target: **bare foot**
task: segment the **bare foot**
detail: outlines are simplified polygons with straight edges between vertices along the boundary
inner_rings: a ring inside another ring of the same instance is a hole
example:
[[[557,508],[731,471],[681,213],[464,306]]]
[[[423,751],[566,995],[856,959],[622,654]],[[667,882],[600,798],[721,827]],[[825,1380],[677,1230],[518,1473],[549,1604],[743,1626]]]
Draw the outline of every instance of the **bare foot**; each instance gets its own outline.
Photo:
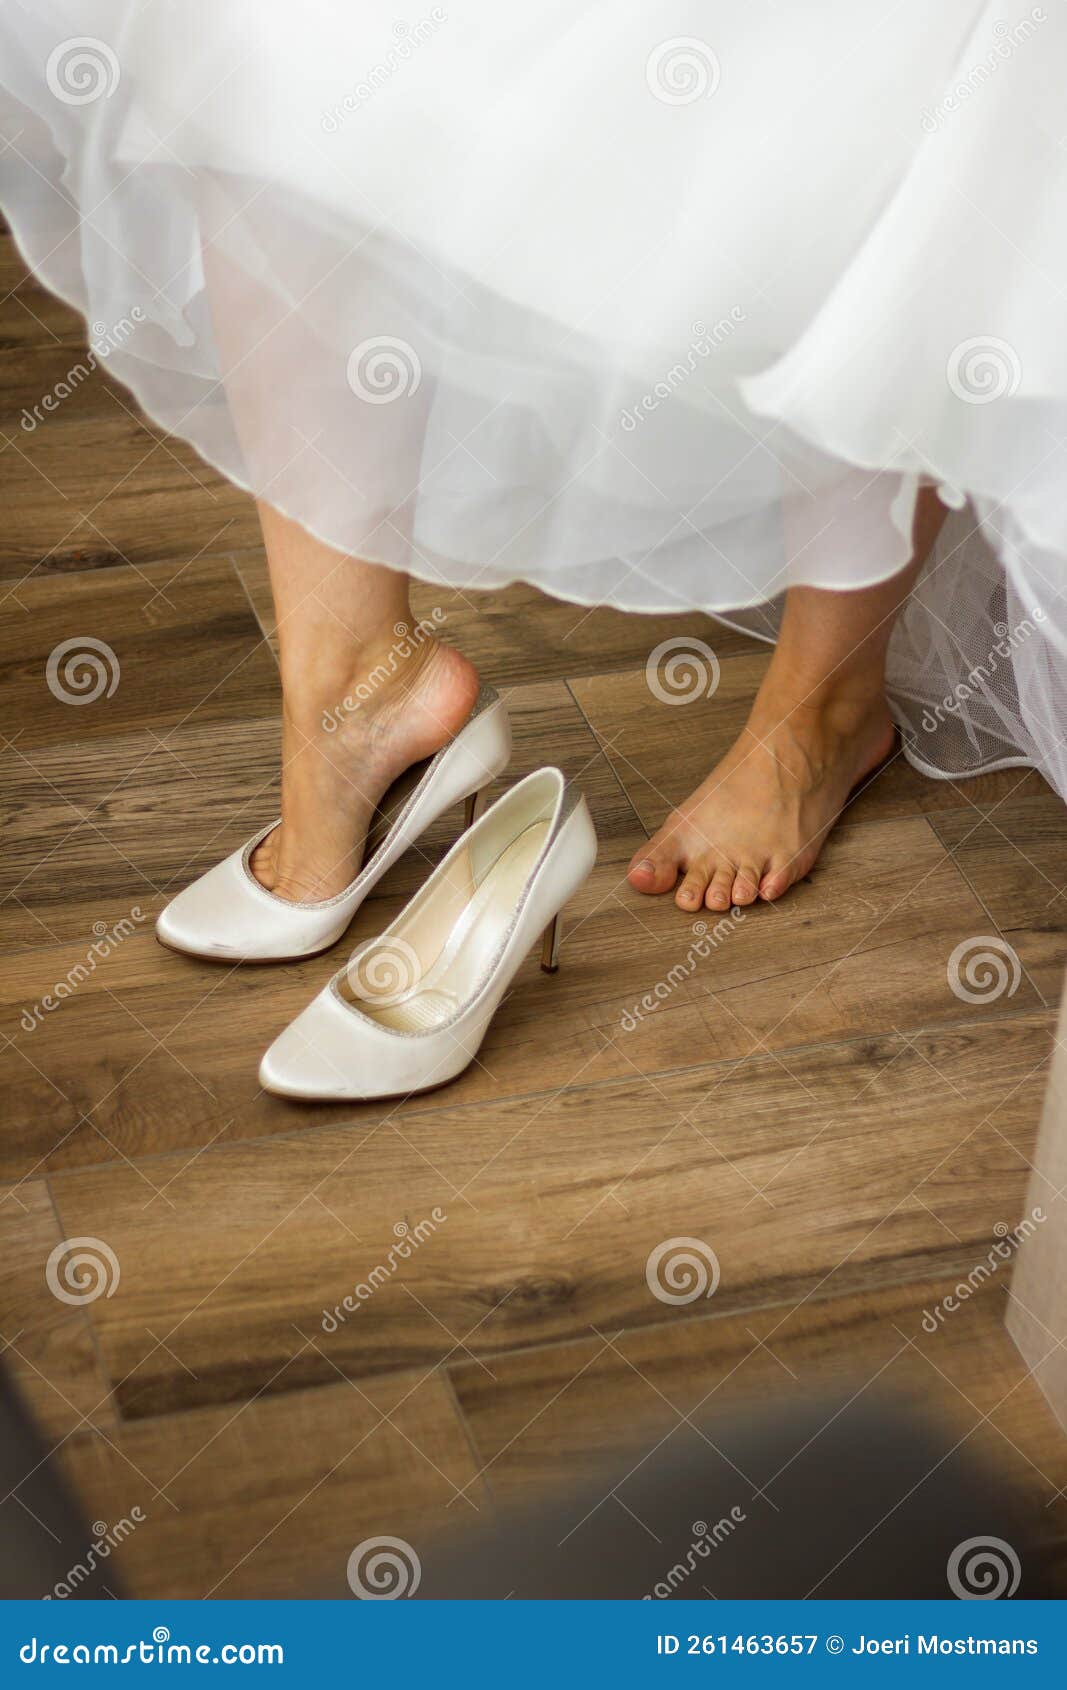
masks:
[[[429,637],[417,645],[395,645],[382,652],[362,651],[358,669],[338,680],[301,676],[298,712],[286,701],[283,719],[282,822],[254,852],[251,868],[261,886],[290,901],[320,901],[343,891],[359,873],[367,830],[376,807],[389,786],[413,764],[434,754],[460,730],[472,711],[480,687],[475,669],[460,652]]]
[[[634,889],[649,894],[671,891],[682,874],[675,901],[683,910],[718,909],[775,899],[810,871],[851,790],[887,756],[893,744],[893,728],[884,696],[827,696],[819,702],[793,703],[768,675],[740,738],[700,787],[674,812],[632,862],[627,876]]]

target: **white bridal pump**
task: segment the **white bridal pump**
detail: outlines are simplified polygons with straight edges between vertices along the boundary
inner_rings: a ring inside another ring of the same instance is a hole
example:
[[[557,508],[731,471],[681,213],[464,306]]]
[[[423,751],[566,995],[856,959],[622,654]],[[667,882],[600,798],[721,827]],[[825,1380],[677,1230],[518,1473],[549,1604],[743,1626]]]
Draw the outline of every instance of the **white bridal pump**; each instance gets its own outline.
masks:
[[[392,787],[379,808],[379,825],[371,830],[362,870],[343,892],[319,902],[290,902],[261,887],[251,870],[252,854],[279,822],[270,823],[245,844],[178,894],[160,914],[155,930],[160,941],[171,948],[210,959],[237,961],[294,960],[324,952],[341,936],[373,886],[438,817],[465,798],[467,825],[478,815],[488,785],[507,768],[511,749],[510,721],[503,701],[492,688],[483,686],[467,724],[426,764],[418,765]]]
[[[475,1056],[500,1001],[532,946],[543,934],[542,967],[551,972],[557,967],[560,911],[589,874],[596,858],[596,836],[586,800],[551,766],[525,777],[500,798],[458,841],[408,905],[382,933],[365,944],[267,1050],[260,1067],[260,1083],[270,1092],[309,1099],[365,1100],[413,1093],[443,1084],[463,1071]]]

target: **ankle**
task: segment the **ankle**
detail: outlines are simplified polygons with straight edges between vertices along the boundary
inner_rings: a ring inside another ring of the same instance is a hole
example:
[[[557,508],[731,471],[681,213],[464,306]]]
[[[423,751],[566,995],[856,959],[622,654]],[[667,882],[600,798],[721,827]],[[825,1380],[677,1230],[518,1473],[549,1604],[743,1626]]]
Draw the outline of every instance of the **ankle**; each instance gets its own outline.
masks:
[[[799,728],[818,727],[848,735],[872,719],[884,717],[888,710],[882,677],[849,673],[830,677],[806,677],[802,672],[792,671],[782,676],[770,671],[759,691],[753,707],[753,716],[791,724]]]
[[[436,664],[441,642],[410,624],[398,622],[386,635],[346,652],[344,660],[326,664],[312,656],[284,663],[281,669],[285,718],[308,737],[321,732],[336,733],[339,728],[360,719],[367,723],[400,708],[418,691]]]

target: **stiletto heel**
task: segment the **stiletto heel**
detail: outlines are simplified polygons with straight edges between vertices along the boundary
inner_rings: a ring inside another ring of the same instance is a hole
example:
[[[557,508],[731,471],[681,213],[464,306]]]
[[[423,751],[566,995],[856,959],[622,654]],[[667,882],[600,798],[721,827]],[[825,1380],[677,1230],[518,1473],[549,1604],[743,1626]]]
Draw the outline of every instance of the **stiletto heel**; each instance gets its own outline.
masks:
[[[541,967],[544,972],[552,973],[558,971],[561,934],[561,923],[559,913],[552,918],[544,932],[542,942]]]
[[[464,831],[470,828],[480,817],[485,810],[489,788],[487,784],[469,794],[465,800]]]

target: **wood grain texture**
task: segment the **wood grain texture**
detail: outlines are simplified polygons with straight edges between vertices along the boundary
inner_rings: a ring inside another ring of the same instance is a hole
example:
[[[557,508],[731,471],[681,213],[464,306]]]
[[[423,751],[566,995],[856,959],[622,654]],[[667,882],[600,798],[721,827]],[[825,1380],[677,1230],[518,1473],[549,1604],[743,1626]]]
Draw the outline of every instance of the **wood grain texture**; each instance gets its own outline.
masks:
[[[183,669],[180,652],[170,653],[171,630],[114,643],[125,654],[115,694],[80,708],[54,699],[43,679],[52,628],[43,635],[34,656],[15,664],[23,723],[0,754],[7,808],[7,849],[0,870],[0,945],[22,948],[83,935],[93,919],[126,909],[135,897],[170,896],[277,814],[280,742],[277,680],[271,659],[251,632],[251,617],[238,608],[233,628],[208,648],[216,655]],[[633,810],[563,682],[508,690],[514,749],[507,776],[491,787],[491,797],[544,761],[546,743],[566,775],[581,782],[604,844],[625,833],[631,851],[640,838]],[[454,839],[462,814],[458,807],[427,832],[381,885],[387,894],[409,896]],[[90,730],[80,740],[57,739],[76,711]],[[233,609],[226,575],[222,576],[220,621]],[[102,578],[77,585],[104,586]],[[134,712],[141,726],[127,727]],[[96,626],[112,625],[102,613]]]
[[[233,1408],[203,1410],[124,1426],[110,1442],[85,1434],[66,1443],[60,1457],[90,1516],[113,1524],[138,1507],[145,1518],[125,1541],[115,1563],[130,1595],[155,1598],[352,1597],[345,1570],[353,1549],[369,1537],[404,1537],[414,1547],[458,1519],[479,1518],[487,1503],[449,1385],[436,1375],[394,1373],[388,1380],[340,1381],[312,1391],[292,1390]]]
[[[941,811],[930,819],[940,838],[987,911],[994,926],[1010,943],[1049,1004],[1059,1002],[1064,962],[1063,936],[1067,929],[1067,835],[1062,804],[1053,792],[1027,796],[1027,774],[1012,770],[1022,790],[1007,796],[984,813],[976,812],[970,805]]]
[[[88,409],[80,398],[87,389],[79,388],[28,435],[17,418],[7,420],[2,441],[6,494],[12,499],[12,512],[0,548],[0,582],[17,592],[29,580],[108,570],[123,564],[140,567],[169,559],[179,566],[197,556],[249,545],[259,533],[252,501],[202,461],[189,445],[176,443],[146,425],[126,397],[112,396]]]
[[[50,1260],[64,1240],[45,1180],[33,1179],[0,1191],[0,1353],[23,1398],[47,1439],[61,1439],[88,1425],[113,1432],[116,1417],[109,1384],[101,1368],[82,1295],[97,1282],[72,1261],[71,1251],[61,1251],[49,1270]],[[110,1270],[105,1262],[106,1283],[111,1283]]]
[[[429,1366],[467,1351],[487,1359],[507,1349],[585,1336],[592,1326],[639,1326],[663,1317],[645,1279],[645,1259],[660,1241],[681,1236],[708,1239],[722,1263],[718,1307],[743,1308],[806,1294],[829,1281],[842,1290],[916,1274],[941,1256],[977,1247],[1022,1204],[1050,1032],[1043,1014],[922,1036],[829,1046],[696,1070],[479,1105],[378,1112],[356,1125],[55,1175],[53,1188],[64,1226],[73,1234],[93,1226],[124,1263],[123,1296],[92,1304],[91,1316],[125,1415],[141,1417],[180,1403],[236,1400],[266,1388],[286,1361],[300,1384],[324,1379],[331,1363],[355,1377],[396,1366]],[[403,1260],[393,1250],[399,1236],[436,1217],[442,1216]],[[321,1330],[323,1354],[301,1350],[301,1334]]]
[[[107,929],[139,908],[145,921],[178,889],[239,845],[277,812],[280,735],[276,717],[263,714],[265,699],[251,717],[203,723],[196,718],[172,727],[87,736],[83,743],[60,742],[33,748],[16,740],[0,756],[8,822],[0,871],[0,948],[14,953],[55,946],[55,962],[41,960],[42,977],[64,973],[66,951],[85,953],[99,922]]]
[[[0,355],[29,348],[41,354],[59,343],[78,349],[84,345],[84,321],[80,314],[43,288],[29,275],[13,236],[5,226],[0,229],[0,298],[4,302],[0,314]],[[6,380],[2,391],[8,391]]]
[[[572,680],[572,691],[598,735],[649,833],[655,831],[672,808],[692,792],[735,741],[746,720],[751,701],[771,658],[766,646],[733,655],[725,643],[720,648],[715,631],[710,643],[722,652],[718,685],[689,701],[661,701],[652,694],[644,671],[603,675],[580,675]],[[1015,769],[959,783],[928,780],[909,765],[898,743],[889,760],[854,794],[848,814],[856,820],[913,816],[961,807],[978,812],[993,808],[1009,794],[1016,798],[1049,793],[1046,784],[1035,772]],[[700,658],[708,685],[712,679],[706,661]]]
[[[905,1034],[1041,1005],[1026,974],[1004,1004],[968,1005],[951,991],[947,968],[955,947],[986,930],[985,913],[922,819],[840,830],[812,878],[781,903],[702,928],[665,900],[644,900],[624,884],[625,863],[639,835],[611,830],[627,818],[615,806],[615,780],[601,757],[585,775],[599,771],[604,837],[602,860],[567,912],[562,967],[550,979],[528,958],[494,1020],[476,1063],[447,1090],[398,1106],[400,1114],[552,1094],[565,1086],[644,1078],[654,1108],[656,1075],[727,1060],[740,1064],[771,1051],[788,1066],[792,1049],[897,1032]],[[302,1105],[262,1094],[252,1059],[326,981],[337,966],[337,952],[282,968],[210,967],[159,948],[150,923],[166,889],[192,873],[201,851],[232,848],[250,831],[247,804],[229,824],[202,807],[205,789],[175,769],[174,795],[193,787],[190,833],[170,830],[174,804],[129,813],[128,827],[103,842],[91,835],[90,869],[99,901],[75,900],[66,914],[79,936],[14,955],[0,982],[0,1020],[13,1042],[0,1053],[11,1123],[0,1162],[15,1179],[44,1156],[52,1168],[314,1128],[343,1120],[374,1124],[383,1113],[376,1105]],[[403,881],[425,871],[416,853],[360,911],[344,942],[351,947],[380,929],[409,895]],[[138,909],[143,917],[101,963],[86,973],[93,918],[128,922]],[[33,880],[17,892],[31,942],[31,913],[54,928],[61,917],[46,904],[27,904]],[[78,983],[56,1009],[38,1013],[64,979]],[[63,847],[77,884],[77,833]],[[128,899],[132,862],[140,872],[136,899]],[[541,709],[533,709],[532,739],[545,727]],[[557,746],[567,737],[556,716]]]
[[[625,1452],[638,1425],[643,1443],[708,1408],[740,1411],[769,1397],[787,1407],[817,1389],[867,1389],[877,1377],[880,1392],[925,1401],[957,1437],[963,1430],[983,1432],[982,1441],[1048,1503],[1063,1482],[1067,1451],[1003,1330],[1003,1293],[992,1286],[929,1331],[923,1315],[937,1323],[937,1312],[957,1281],[955,1274],[843,1297],[817,1298],[796,1306],[780,1306],[745,1315],[693,1321],[680,1333],[671,1325],[616,1337],[612,1331],[579,1344],[508,1357],[498,1363],[494,1380],[469,1363],[456,1363],[451,1371],[494,1490],[502,1498],[531,1485],[574,1478],[572,1451],[600,1446]],[[1040,1462],[1003,1446],[1014,1431],[1014,1443],[1042,1449]]]
[[[725,1463],[749,1413],[775,1403],[788,1418],[813,1397],[821,1399],[827,1424],[859,1395],[890,1408],[909,1402],[921,1405],[946,1460],[961,1445],[1008,1480],[1047,1520],[1047,1534],[1062,1541],[1067,1528],[1067,1504],[1059,1493],[1067,1480],[1067,1443],[1003,1327],[1004,1288],[991,1283],[942,1321],[937,1312],[958,1277],[955,1273],[848,1296],[822,1297],[738,1316],[674,1321],[638,1332],[605,1327],[582,1342],[499,1358],[492,1376],[468,1362],[457,1361],[450,1369],[478,1451],[480,1474],[500,1503],[535,1501],[567,1490],[590,1477],[590,1450],[610,1469],[602,1502],[622,1530],[628,1483],[651,1448],[689,1450],[695,1470],[708,1467],[720,1451]],[[774,1500],[775,1480],[763,1475],[756,1495],[751,1474],[725,1471],[741,1507]],[[716,1451],[692,1434],[691,1422],[708,1426]],[[962,1256],[957,1271],[966,1272],[974,1261]]]
[[[4,463],[5,521],[0,541],[0,583],[17,584],[50,576],[171,560],[184,564],[198,554],[224,547],[238,550],[258,541],[258,525],[252,500],[204,462],[190,445],[167,435],[144,417],[131,393],[109,375],[105,360],[90,358],[83,317],[29,279],[10,233],[0,236],[0,453]]]
[[[277,671],[231,564],[225,559],[199,560],[180,568],[164,565],[24,584],[5,604],[0,626],[0,683],[6,698],[5,735],[26,758],[43,745],[62,743],[84,748],[90,741],[136,728],[164,735],[182,724],[237,723],[250,715],[273,714],[277,707]],[[97,653],[101,668],[98,677],[70,673],[63,659],[55,657],[50,686],[48,661],[63,641],[96,641],[108,650]]]

